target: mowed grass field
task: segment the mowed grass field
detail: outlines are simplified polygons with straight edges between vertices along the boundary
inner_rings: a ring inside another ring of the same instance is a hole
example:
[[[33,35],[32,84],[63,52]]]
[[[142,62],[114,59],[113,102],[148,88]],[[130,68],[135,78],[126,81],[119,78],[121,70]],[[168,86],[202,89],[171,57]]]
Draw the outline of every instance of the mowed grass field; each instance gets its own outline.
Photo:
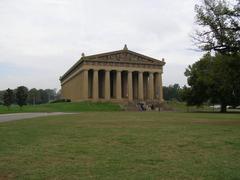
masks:
[[[134,112],[83,112],[78,114],[38,118],[20,121],[0,123],[0,179],[118,179],[218,179],[240,179],[240,114],[191,113],[157,112],[148,112],[144,113]]]
[[[29,112],[76,112],[95,111],[120,111],[121,109],[121,107],[117,104],[116,104],[105,102],[104,103],[100,102],[95,103],[91,102],[73,102],[69,103],[52,103],[36,105],[27,105],[22,107],[22,109],[20,109],[20,107],[16,105],[12,105],[9,110],[6,106],[0,105],[0,114],[16,113]]]

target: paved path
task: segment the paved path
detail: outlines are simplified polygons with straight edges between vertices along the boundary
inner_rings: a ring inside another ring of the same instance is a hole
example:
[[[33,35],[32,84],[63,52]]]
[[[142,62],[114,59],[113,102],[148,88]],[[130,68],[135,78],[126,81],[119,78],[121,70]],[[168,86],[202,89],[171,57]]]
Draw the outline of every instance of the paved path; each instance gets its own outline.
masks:
[[[1,115],[0,113],[0,123],[3,122],[18,120],[20,120],[32,118],[39,117],[49,116],[60,115],[73,114],[75,113],[68,113],[58,112],[55,112],[51,113],[21,113],[7,114],[3,114]]]

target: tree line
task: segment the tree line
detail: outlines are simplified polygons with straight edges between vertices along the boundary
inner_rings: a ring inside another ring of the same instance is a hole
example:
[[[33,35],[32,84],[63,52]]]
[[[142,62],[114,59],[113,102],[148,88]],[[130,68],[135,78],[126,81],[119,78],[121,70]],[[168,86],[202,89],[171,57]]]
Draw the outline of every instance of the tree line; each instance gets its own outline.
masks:
[[[180,87],[180,85],[178,84],[172,84],[174,85],[164,86],[163,87],[163,99],[166,101],[177,101],[182,102],[183,100],[182,96],[184,88],[185,87]]]
[[[7,106],[9,108],[12,104],[16,104],[20,106],[21,108],[23,105],[32,104],[30,105],[49,103],[47,102],[53,101],[60,98],[61,97],[60,92],[55,89],[39,89],[33,88],[29,90],[27,87],[23,86],[20,86],[15,89],[9,89],[2,91],[0,91],[0,104]]]

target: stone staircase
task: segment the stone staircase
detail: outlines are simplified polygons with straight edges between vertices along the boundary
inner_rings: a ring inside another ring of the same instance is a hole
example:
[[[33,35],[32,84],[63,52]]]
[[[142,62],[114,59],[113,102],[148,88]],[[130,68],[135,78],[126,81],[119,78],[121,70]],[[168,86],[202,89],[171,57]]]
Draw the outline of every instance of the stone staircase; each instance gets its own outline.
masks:
[[[127,111],[161,111],[163,108],[163,103],[159,103],[158,101],[136,101],[132,102],[129,102],[124,105],[124,109]]]
[[[139,111],[139,109],[138,108],[134,102],[128,102],[123,104],[122,102],[122,106],[125,111]]]

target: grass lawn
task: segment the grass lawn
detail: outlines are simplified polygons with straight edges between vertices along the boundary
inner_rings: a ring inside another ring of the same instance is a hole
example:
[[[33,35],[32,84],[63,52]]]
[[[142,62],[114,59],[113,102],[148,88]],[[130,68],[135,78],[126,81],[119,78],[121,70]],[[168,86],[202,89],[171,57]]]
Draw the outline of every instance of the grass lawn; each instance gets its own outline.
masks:
[[[99,103],[85,102],[75,102],[70,103],[56,103],[50,104],[52,103],[36,105],[31,105],[23,106],[22,110],[16,105],[11,106],[10,110],[8,110],[5,106],[1,106],[0,104],[0,114],[12,113],[29,112],[75,112],[94,111],[120,111],[121,109],[119,105],[118,104],[108,103],[103,103],[97,102]]]
[[[189,113],[174,113],[170,112],[166,113],[150,112],[145,113],[131,112],[83,112],[79,114],[38,118],[30,120],[17,121],[0,123],[0,179],[118,179],[219,179],[240,179],[240,114]]]
[[[166,106],[167,106],[171,108],[175,111],[180,112],[213,112],[213,109],[206,105],[200,106],[202,107],[190,106],[186,106],[186,103],[185,102],[171,101],[167,101],[165,102]],[[215,112],[219,111],[221,110],[215,110]]]
[[[187,106],[185,102],[171,101],[165,101],[165,106],[168,107],[174,111],[181,112],[211,112],[209,113],[216,112],[220,112],[220,108],[216,109],[217,108],[213,109],[213,107],[210,107],[210,105],[205,104],[199,107],[193,106]],[[227,112],[239,112],[240,114],[240,109],[227,109]]]

